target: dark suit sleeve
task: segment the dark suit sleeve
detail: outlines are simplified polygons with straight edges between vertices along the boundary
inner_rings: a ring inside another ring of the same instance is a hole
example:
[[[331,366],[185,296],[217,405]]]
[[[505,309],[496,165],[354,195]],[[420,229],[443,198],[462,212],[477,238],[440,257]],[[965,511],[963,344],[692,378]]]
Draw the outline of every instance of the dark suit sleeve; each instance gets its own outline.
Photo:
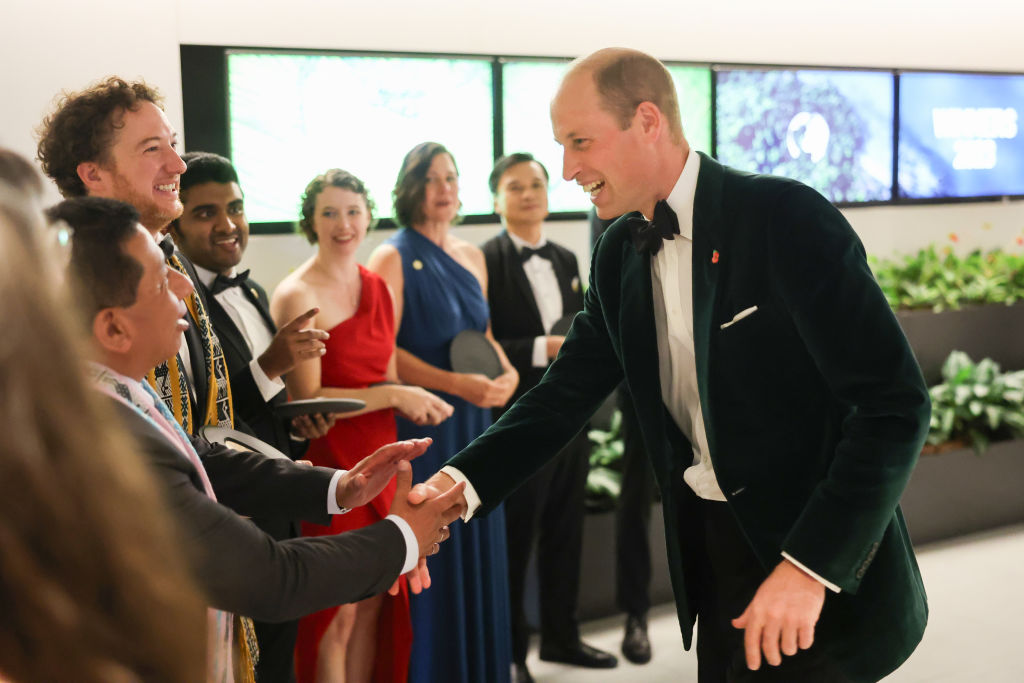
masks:
[[[223,504],[245,516],[291,520],[299,519],[326,525],[330,519],[327,509],[328,492],[330,483],[336,469],[298,465],[289,460],[267,457],[256,453],[236,451],[221,444],[211,444],[200,437],[192,437],[193,444],[202,461],[218,499]]]
[[[560,352],[539,384],[516,402],[495,424],[447,463],[460,470],[472,483],[482,502],[479,514],[486,514],[517,488],[564,447],[580,430],[622,378],[620,361],[608,333],[594,265],[591,274],[591,285],[584,299],[584,310],[577,316]],[[618,286],[618,279],[609,279],[608,286],[614,289]]]
[[[928,429],[930,412],[929,396],[915,358],[867,264],[863,247],[841,214],[815,191],[796,185],[779,198],[773,222],[768,255],[777,292],[807,350],[835,398],[850,407],[831,465],[783,542],[782,549],[820,575],[853,593],[860,583],[857,574],[886,530],[912,471]]]
[[[405,560],[405,544],[400,529],[390,521],[382,521],[368,527],[338,535],[295,539],[278,542],[218,501],[211,500],[195,486],[195,469],[157,430],[137,416],[127,416],[128,425],[163,486],[171,516],[178,523],[195,576],[213,607],[265,621],[285,621],[334,605],[361,600],[385,590],[397,578]],[[314,478],[282,477],[275,492],[294,502],[307,497],[324,507],[326,494],[323,485],[307,483],[324,475],[318,472]],[[270,507],[278,505],[268,500],[275,493],[266,481],[277,468],[267,468],[243,455],[238,468],[239,489],[252,477]],[[207,462],[219,461],[227,467],[226,453],[207,454]]]

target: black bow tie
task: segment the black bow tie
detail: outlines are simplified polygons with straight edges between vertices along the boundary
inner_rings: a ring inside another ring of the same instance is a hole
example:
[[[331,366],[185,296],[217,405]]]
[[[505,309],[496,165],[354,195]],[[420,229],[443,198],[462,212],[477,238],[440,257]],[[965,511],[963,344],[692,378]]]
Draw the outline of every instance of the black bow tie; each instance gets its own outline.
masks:
[[[519,253],[522,261],[524,263],[535,255],[545,259],[550,260],[550,251],[548,243],[545,243],[544,245],[538,248],[534,248],[526,246],[522,247]]]
[[[233,287],[244,285],[250,274],[250,270],[246,270],[233,277],[229,277],[222,275],[217,275],[211,287],[212,294],[216,295],[223,291]]]
[[[632,217],[627,219],[633,243],[639,253],[653,255],[659,252],[664,240],[670,240],[679,233],[677,217],[664,199],[656,203],[653,220],[649,221],[642,217]]]

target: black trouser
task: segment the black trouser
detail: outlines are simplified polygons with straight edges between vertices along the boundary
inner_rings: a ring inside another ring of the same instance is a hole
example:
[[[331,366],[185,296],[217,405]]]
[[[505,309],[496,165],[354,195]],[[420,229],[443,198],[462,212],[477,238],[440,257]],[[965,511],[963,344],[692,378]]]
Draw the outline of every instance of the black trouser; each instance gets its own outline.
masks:
[[[772,567],[766,570],[754,554],[727,503],[700,500],[688,490],[684,493],[691,498],[680,509],[680,532],[684,556],[692,557],[688,579],[688,593],[697,613],[697,651],[700,683],[848,683],[816,646],[792,656],[784,656],[781,666],[772,667],[762,658],[760,670],[750,671],[746,666],[743,631],[733,627],[730,621],[742,614]]]
[[[649,543],[649,528],[654,482],[652,467],[645,451],[632,399],[623,386],[618,391],[618,406],[622,414],[622,432],[624,444],[623,467],[620,498],[616,512],[616,601],[620,609],[631,616],[644,617],[650,606],[649,588],[651,580],[651,563]]]
[[[533,545],[536,538],[542,645],[563,649],[574,648],[579,641],[577,610],[581,556],[585,482],[589,466],[589,442],[584,431],[565,447],[561,452],[505,501],[512,625],[513,661],[524,664],[527,655],[530,633],[523,602],[526,571]]]

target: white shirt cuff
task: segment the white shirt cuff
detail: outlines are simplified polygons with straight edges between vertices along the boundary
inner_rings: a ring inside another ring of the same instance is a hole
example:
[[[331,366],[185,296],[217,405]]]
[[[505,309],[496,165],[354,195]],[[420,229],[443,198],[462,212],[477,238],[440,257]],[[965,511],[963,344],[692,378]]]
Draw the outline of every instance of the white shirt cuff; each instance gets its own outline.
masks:
[[[805,565],[794,559],[789,553],[782,551],[782,556],[804,572],[816,580],[834,593],[840,593],[841,589],[836,585],[828,581],[809,569]]]
[[[257,358],[250,361],[250,368],[253,379],[265,402],[269,402],[273,398],[285,388],[284,382],[281,378],[273,379],[268,378],[265,372],[260,365]]]
[[[533,367],[543,368],[547,366],[549,361],[547,354],[547,340],[546,336],[539,336],[534,339],[532,358],[532,363]]]
[[[415,568],[418,563],[419,551],[418,542],[408,522],[397,515],[389,514],[385,519],[394,522],[401,531],[405,541],[406,547],[406,559],[400,574],[405,574]]]
[[[467,503],[467,508],[465,513],[461,516],[462,522],[469,522],[481,505],[481,500],[475,489],[463,473],[457,469],[451,466],[445,466],[439,471],[446,474],[452,478],[456,485],[461,482],[465,482],[466,485],[463,494]]]
[[[330,483],[328,491],[327,506],[328,514],[344,514],[350,511],[349,509],[340,507],[337,502],[337,495],[336,490],[341,477],[348,471],[346,470],[337,470],[334,474]]]

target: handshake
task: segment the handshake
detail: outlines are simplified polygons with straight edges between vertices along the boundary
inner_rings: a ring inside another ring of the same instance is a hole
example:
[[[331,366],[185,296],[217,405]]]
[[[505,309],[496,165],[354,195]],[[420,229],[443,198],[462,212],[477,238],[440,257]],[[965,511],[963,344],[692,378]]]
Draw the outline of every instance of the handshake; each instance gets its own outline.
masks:
[[[425,452],[432,442],[429,438],[397,442],[384,446],[362,460],[342,476],[337,486],[336,499],[340,508],[353,508],[366,504],[381,492],[393,476],[397,478],[397,488],[388,514],[398,516],[409,524],[417,540],[420,560],[418,566],[406,575],[411,592],[418,593],[431,584],[425,558],[438,552],[440,544],[450,536],[447,525],[457,519],[467,507],[463,492],[466,484],[436,486],[434,481],[440,476],[451,481],[444,475],[436,475],[427,482],[413,487],[410,461]],[[397,580],[389,592],[398,592]]]

